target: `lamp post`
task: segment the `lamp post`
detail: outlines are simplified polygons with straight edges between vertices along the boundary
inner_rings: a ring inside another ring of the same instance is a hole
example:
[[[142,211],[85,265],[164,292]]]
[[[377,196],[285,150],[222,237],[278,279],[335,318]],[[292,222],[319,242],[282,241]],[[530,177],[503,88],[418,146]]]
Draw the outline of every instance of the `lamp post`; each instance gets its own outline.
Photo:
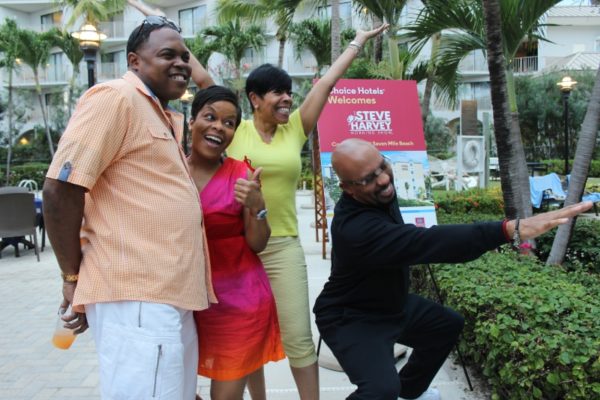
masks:
[[[569,132],[568,121],[569,117],[568,102],[570,94],[577,82],[573,80],[568,76],[564,76],[561,81],[557,83],[562,93],[563,104],[564,128],[564,138],[565,142],[564,149],[564,172],[565,178],[568,174],[569,168]]]
[[[95,74],[95,68],[96,54],[100,46],[100,42],[106,39],[106,35],[98,31],[94,25],[90,23],[85,23],[79,30],[70,34],[79,41],[80,48],[84,54],[84,59],[87,63],[88,81],[88,88],[90,88],[96,83]]]
[[[190,93],[187,88],[184,94],[180,98],[183,107],[184,121],[183,137],[182,144],[183,150],[185,155],[188,155],[188,128],[187,113],[188,107],[194,96],[194,95]]]

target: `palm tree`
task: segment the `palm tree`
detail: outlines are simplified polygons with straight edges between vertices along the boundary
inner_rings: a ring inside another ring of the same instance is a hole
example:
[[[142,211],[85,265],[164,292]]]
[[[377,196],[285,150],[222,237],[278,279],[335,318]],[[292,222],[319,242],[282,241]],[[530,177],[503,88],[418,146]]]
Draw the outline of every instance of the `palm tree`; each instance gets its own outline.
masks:
[[[581,129],[579,136],[572,169],[565,206],[578,202],[582,196],[596,143],[597,134],[600,127],[600,67],[597,72],[594,87],[591,94],[587,110]],[[562,264],[574,224],[574,219],[566,224],[559,226],[552,247],[547,264]]]
[[[278,65],[281,69],[283,65],[285,46],[288,37],[289,28],[292,23],[294,15],[299,6],[303,5],[311,7],[323,1],[321,0],[255,0],[251,1],[245,0],[219,0],[217,7],[217,13],[221,24],[239,18],[246,19],[254,23],[262,23],[272,16],[277,27],[275,36],[279,43],[278,60]]]
[[[98,23],[108,18],[112,14],[120,12],[124,10],[126,4],[131,2],[127,0],[57,0],[57,3],[62,7],[68,7],[72,8],[71,16],[65,24],[66,28],[72,27],[75,22],[81,17],[84,17],[86,23],[90,23],[98,27]]]
[[[294,43],[294,48],[298,58],[304,49],[308,50],[314,57],[317,63],[316,71],[315,75],[318,77],[325,66],[331,64],[332,58],[331,43],[332,45],[331,34],[332,36],[331,20],[317,19],[307,19],[299,22],[291,24],[289,28],[290,37]]]
[[[186,45],[190,51],[203,66],[208,66],[208,60],[214,51],[218,51],[214,41],[208,41],[203,35],[199,33],[192,39],[184,39]]]
[[[205,28],[201,34],[211,40],[211,44],[217,49],[219,53],[223,54],[233,67],[233,76],[228,77],[233,79],[233,85],[239,96],[243,86],[242,77],[242,67],[241,62],[245,52],[249,48],[258,50],[265,45],[265,36],[260,26],[254,24],[242,27],[241,19],[237,18],[228,22],[218,25]]]
[[[72,74],[69,82],[68,97],[68,117],[70,117],[73,106],[74,91],[78,76],[80,72],[80,64],[83,58],[83,53],[80,48],[79,41],[72,36],[69,32],[55,28],[54,28],[47,32],[52,40],[52,45],[60,48],[71,63],[72,67]]]
[[[512,154],[519,159],[519,165],[526,165],[524,151],[520,135],[520,130],[517,130],[519,137],[511,135],[511,114],[509,107],[506,79],[506,63],[503,51],[502,23],[499,0],[483,0],[483,5],[486,33],[488,64],[491,86],[491,93],[493,109],[495,137],[499,154]],[[523,204],[523,199],[518,196],[520,187],[524,183],[519,178],[518,171],[514,171],[517,176],[508,182],[502,182],[503,196],[505,207],[504,213],[511,218],[515,216],[525,217],[531,215],[531,209],[529,197],[526,198],[527,203]],[[512,166],[507,164],[510,160],[506,157],[499,157],[500,170],[510,171]],[[525,171],[526,186],[529,187],[527,171]],[[519,213],[529,209],[529,215]]]
[[[51,157],[54,157],[54,148],[48,121],[47,108],[45,103],[39,78],[39,69],[47,63],[49,58],[50,50],[52,46],[53,38],[51,32],[40,33],[29,30],[19,30],[18,35],[20,50],[19,58],[32,69],[34,75],[36,92],[37,94],[43,119]]]
[[[510,119],[510,145],[499,146],[499,158],[501,169],[501,182],[503,190],[514,193],[509,203],[505,203],[505,211],[509,212],[508,217],[532,215],[529,199],[529,188],[525,158],[522,147],[514,82],[513,65],[515,54],[525,40],[544,40],[543,33],[544,24],[540,22],[541,17],[560,0],[503,0],[500,4],[501,33],[505,63],[505,70]],[[415,48],[422,47],[434,33],[452,30],[451,34],[443,35],[440,45],[436,71],[443,85],[438,94],[453,104],[457,97],[460,75],[457,70],[462,59],[476,51],[487,51],[483,3],[477,0],[428,0],[413,25],[406,27],[415,40]]]
[[[0,51],[2,54],[0,61],[0,67],[5,68],[8,73],[8,148],[6,164],[6,185],[10,184],[9,183],[10,168],[12,153],[14,124],[13,83],[13,71],[18,67],[17,60],[20,53],[19,42],[17,39],[19,30],[15,21],[7,18],[2,26],[0,26]]]
[[[365,8],[380,20],[390,24],[387,37],[390,60],[391,75],[392,79],[401,79],[404,73],[403,66],[400,61],[399,43],[397,33],[400,28],[399,23],[402,11],[408,0],[390,0],[386,1],[374,0],[354,0],[355,4]]]
[[[330,37],[331,45],[331,50],[330,63],[336,60],[339,56],[341,52],[341,40],[340,36],[341,24],[340,17],[339,0],[330,0],[331,10],[331,39]]]
[[[427,75],[425,87],[423,93],[421,106],[423,126],[425,126],[430,110],[431,97],[434,85],[434,81],[436,76],[436,61],[441,41],[442,32],[437,32],[431,38],[431,52],[427,67]],[[427,4],[427,0],[422,0],[423,4]]]

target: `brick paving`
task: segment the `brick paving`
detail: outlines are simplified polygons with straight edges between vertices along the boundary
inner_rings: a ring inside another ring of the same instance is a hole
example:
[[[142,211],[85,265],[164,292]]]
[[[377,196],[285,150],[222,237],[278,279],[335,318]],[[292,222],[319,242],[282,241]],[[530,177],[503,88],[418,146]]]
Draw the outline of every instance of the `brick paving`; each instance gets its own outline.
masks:
[[[97,360],[93,341],[89,332],[79,336],[69,350],[60,350],[53,347],[50,341],[56,321],[56,315],[60,299],[61,282],[58,267],[49,242],[41,257],[41,262],[37,262],[33,250],[21,251],[21,257],[16,258],[11,247],[3,250],[0,266],[0,399],[13,400],[80,399],[99,400]],[[328,275],[331,261],[321,258],[321,243],[315,242],[315,234],[311,224],[314,219],[314,209],[299,206],[311,203],[310,196],[298,195],[299,227],[308,265],[311,304],[320,291]],[[478,391],[469,391],[461,368],[448,360],[432,384],[441,391],[443,400],[480,400],[490,397]],[[276,400],[299,399],[287,362],[287,360],[271,363],[265,367],[268,395],[268,399]],[[354,390],[345,374],[320,367],[321,400],[341,400]],[[205,400],[208,399],[209,380],[200,378],[198,387]],[[315,343],[318,338],[315,328]],[[328,354],[326,347],[322,354]]]

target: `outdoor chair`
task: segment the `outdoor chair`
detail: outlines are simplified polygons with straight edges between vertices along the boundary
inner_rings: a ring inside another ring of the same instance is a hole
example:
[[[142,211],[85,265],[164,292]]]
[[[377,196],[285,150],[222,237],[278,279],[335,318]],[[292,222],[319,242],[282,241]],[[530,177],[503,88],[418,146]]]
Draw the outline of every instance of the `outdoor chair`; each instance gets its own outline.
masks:
[[[37,192],[38,190],[38,186],[36,181],[31,179],[24,179],[26,180],[21,180],[18,184],[19,187],[23,187],[27,189],[29,190],[27,191]]]
[[[36,212],[33,193],[24,192],[11,192],[6,188],[1,188],[6,190],[0,191],[0,237],[4,239],[0,243],[0,257],[2,250],[7,246],[12,244],[15,248],[15,255],[19,257],[19,243],[23,243],[27,246],[32,246],[35,250],[38,262],[40,261],[36,228]],[[33,245],[24,238],[25,234],[33,236]]]
[[[530,196],[533,207],[540,209],[553,205],[562,206],[566,198],[566,193],[563,189],[560,177],[555,173],[542,176],[529,176],[530,186]]]

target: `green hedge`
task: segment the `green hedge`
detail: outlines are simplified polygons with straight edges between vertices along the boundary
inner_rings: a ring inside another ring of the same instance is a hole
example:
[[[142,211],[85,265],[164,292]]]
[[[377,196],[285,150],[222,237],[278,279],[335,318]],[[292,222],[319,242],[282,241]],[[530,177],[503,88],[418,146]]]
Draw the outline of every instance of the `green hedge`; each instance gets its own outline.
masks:
[[[502,195],[499,189],[481,189],[477,188],[458,192],[434,192],[434,197],[437,208],[439,212],[445,212],[449,214],[460,214],[479,213],[499,215],[503,215],[503,209],[504,205]]]
[[[22,180],[27,179],[31,179],[36,181],[40,190],[42,189],[43,184],[47,170],[48,170],[49,164],[45,163],[28,163],[22,165],[12,166],[10,170],[10,177],[8,186],[16,186]],[[6,169],[5,166],[0,168],[0,186],[4,186],[6,183]]]
[[[600,221],[592,219],[584,218],[579,217],[576,222],[565,257],[565,266],[571,269],[582,269],[589,272],[600,273]],[[549,255],[555,235],[555,231],[545,233],[536,239],[536,243],[538,255],[542,261],[546,261]]]
[[[600,281],[598,276],[576,272],[568,273],[557,267],[548,267],[541,264],[533,257],[520,256],[512,252],[487,254],[475,261],[465,264],[435,266],[438,282],[448,305],[464,315],[466,322],[460,349],[469,360],[482,368],[482,373],[488,378],[493,390],[493,399],[585,399],[600,398],[600,298]]]
[[[548,173],[554,172],[563,176],[564,172],[564,160],[552,159],[554,160],[543,160],[542,162],[548,165]],[[591,160],[590,170],[588,174],[589,177],[600,177],[600,160]],[[569,160],[569,166],[572,167],[573,165],[573,160]]]
[[[439,208],[436,213],[437,219],[438,224],[458,224],[479,222],[494,221],[498,221],[503,220],[504,216],[501,212],[495,213],[486,213],[478,212],[474,211],[467,214],[461,213],[448,212],[443,209]]]

